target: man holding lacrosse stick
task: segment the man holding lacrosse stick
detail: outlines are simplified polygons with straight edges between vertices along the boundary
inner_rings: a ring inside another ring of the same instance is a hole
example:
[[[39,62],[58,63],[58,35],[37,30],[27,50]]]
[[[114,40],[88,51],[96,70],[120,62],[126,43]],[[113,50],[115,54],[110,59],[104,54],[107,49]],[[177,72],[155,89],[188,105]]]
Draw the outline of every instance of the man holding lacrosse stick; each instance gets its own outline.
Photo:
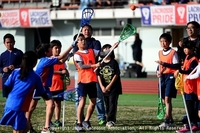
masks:
[[[179,67],[178,55],[177,54],[175,50],[170,47],[170,46],[172,39],[171,35],[167,33],[163,33],[159,38],[160,44],[163,49],[159,51],[159,60],[155,62],[158,63],[160,67],[157,68],[159,68],[157,71],[157,75],[160,79],[160,86],[161,96],[165,105],[166,105],[165,119],[163,123],[159,125],[159,128],[163,128],[165,129],[174,126],[174,123],[172,115],[172,98],[176,98],[177,92],[176,88],[175,87],[175,82],[174,73]],[[162,74],[160,73],[161,71],[162,73]],[[159,70],[160,69],[162,70]]]

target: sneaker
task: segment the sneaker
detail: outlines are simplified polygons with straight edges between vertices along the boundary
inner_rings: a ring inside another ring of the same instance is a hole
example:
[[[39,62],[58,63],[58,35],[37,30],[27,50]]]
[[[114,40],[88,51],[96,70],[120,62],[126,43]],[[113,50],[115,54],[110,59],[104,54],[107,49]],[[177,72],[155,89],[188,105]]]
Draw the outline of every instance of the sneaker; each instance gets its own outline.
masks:
[[[160,128],[165,129],[169,127],[169,123],[164,122],[160,124],[159,127]]]
[[[54,127],[54,124],[51,120],[50,125],[50,127]]]
[[[93,127],[92,129],[91,125],[89,121],[83,121],[82,124],[85,129],[91,131],[93,131]]]
[[[85,130],[83,128],[82,124],[78,123],[76,123],[75,127],[74,127],[76,131],[81,132],[85,132]]]
[[[62,123],[58,120],[57,120],[53,123],[54,127],[62,127]]]
[[[189,129],[188,125],[185,125],[184,127],[176,131],[176,133],[190,133],[190,129]]]
[[[47,128],[42,128],[44,129],[40,132],[43,133],[55,133],[57,132],[53,130],[49,127]]]
[[[98,124],[101,125],[107,124],[106,123],[106,121],[104,120],[100,120]]]
[[[114,127],[115,123],[112,121],[110,121],[106,123],[106,127],[110,128],[113,127]]]
[[[199,133],[200,129],[195,125],[194,125],[191,127],[193,132],[197,132],[198,131]]]

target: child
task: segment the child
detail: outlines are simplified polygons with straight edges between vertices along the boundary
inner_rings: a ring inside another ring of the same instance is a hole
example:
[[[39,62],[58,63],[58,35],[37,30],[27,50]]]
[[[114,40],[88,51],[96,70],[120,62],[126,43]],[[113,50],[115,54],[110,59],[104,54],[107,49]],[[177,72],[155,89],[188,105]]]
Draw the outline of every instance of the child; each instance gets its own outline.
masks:
[[[179,63],[178,56],[175,50],[170,47],[170,46],[172,39],[171,35],[167,33],[163,33],[159,38],[160,44],[163,49],[159,51],[159,61],[156,61],[159,65],[157,72],[157,77],[161,78],[161,95],[164,102],[166,106],[165,121],[161,124],[158,126],[161,128],[167,128],[175,125],[174,124],[174,123],[172,115],[172,98],[176,98],[177,92],[176,88],[175,87],[175,83],[174,72],[178,69],[180,65]]]
[[[5,83],[5,87],[10,89],[12,90],[8,96],[7,100],[6,101],[4,112],[0,122],[1,125],[9,125],[13,127],[13,133],[23,133],[28,131],[30,126],[25,116],[25,112],[28,111],[29,107],[32,97],[34,89],[36,88],[43,98],[47,100],[49,99],[49,97],[46,93],[44,88],[42,84],[41,78],[33,71],[33,69],[37,62],[37,55],[32,51],[27,51],[24,55],[22,60],[21,67],[20,69],[15,69],[11,74],[8,79]]]
[[[51,94],[52,92],[52,97],[61,93],[63,93],[66,88],[64,88],[64,86],[63,82],[64,76],[70,77],[69,76],[69,74],[67,68],[66,70],[66,65],[65,63],[61,63],[59,64],[55,64],[54,67],[54,72],[52,80],[52,84],[50,88]],[[55,107],[54,111],[55,113],[55,122],[52,124],[56,127],[61,127],[62,125],[62,124],[60,121],[61,105],[61,102],[63,99],[59,97],[57,98],[53,98]],[[55,58],[56,57],[60,55],[62,45],[60,41],[58,40],[54,40],[50,43],[52,50],[52,54]]]
[[[80,34],[78,37],[77,45],[79,50],[74,54],[74,62],[76,67],[78,71],[78,86],[77,90],[79,98],[79,103],[77,111],[77,114],[78,120],[75,126],[75,130],[79,131],[77,132],[85,131],[83,128],[83,127],[87,129],[85,130],[93,130],[89,121],[92,114],[94,110],[96,102],[97,94],[97,90],[96,86],[97,78],[96,74],[94,71],[94,69],[100,65],[99,63],[95,64],[95,57],[98,56],[99,52],[94,49],[86,49],[86,42],[85,38],[83,34]],[[86,101],[86,97],[88,94],[90,101],[88,106],[87,111],[85,118],[83,122],[82,121],[83,112]],[[74,37],[74,41],[75,39],[77,35],[75,35]]]
[[[192,79],[190,80],[186,80],[184,83],[184,96],[186,101],[187,111],[188,109],[188,114],[190,119],[191,127],[193,132],[199,131],[198,127],[197,126],[197,112],[196,105],[198,101],[197,98],[197,81],[196,79]],[[182,75],[183,73],[183,81],[189,75],[198,64],[198,60],[194,53],[195,43],[194,41],[189,41],[183,45],[184,51],[184,52],[186,56],[184,63],[181,69],[179,69],[179,71]],[[186,124],[182,129],[175,131],[178,133],[189,132],[190,130],[189,126],[188,125],[188,120]],[[177,73],[176,74],[177,76]]]
[[[52,50],[50,46],[50,44],[39,44],[36,49],[38,57],[40,60],[36,68],[36,73],[41,76],[42,81],[43,85],[48,93],[51,94],[49,87],[51,86],[52,82],[53,70],[53,66],[58,63],[63,63],[66,61],[68,53],[69,53],[72,48],[73,48],[74,44],[68,48],[65,52],[60,55],[56,57],[52,57]],[[53,106],[53,100],[51,99],[45,101],[46,105],[46,116],[45,125],[41,133],[56,133],[50,127],[50,123],[52,116],[54,107]],[[39,99],[40,101],[40,98],[33,98],[40,96],[36,91],[32,100],[31,103],[29,110],[26,114],[28,120],[30,121],[31,117],[32,114],[35,109],[38,102]],[[31,128],[32,130],[32,127]]]
[[[112,51],[110,55],[106,58],[99,68],[97,74],[98,72],[98,80],[103,93],[104,93],[104,99],[106,107],[107,121],[107,122],[106,126],[109,127],[109,128],[114,126],[116,121],[117,106],[119,94],[122,94],[122,89],[120,77],[120,72],[118,63],[115,59],[114,51]],[[112,45],[106,44],[102,47],[102,51],[106,52],[104,51],[110,50],[111,46]]]
[[[3,97],[6,97],[7,99],[9,92],[12,90],[6,90],[5,87],[4,83],[5,83],[11,73],[15,68],[19,68],[22,60],[23,54],[24,53],[20,50],[16,48],[14,48],[15,42],[14,36],[11,34],[10,33],[6,34],[3,38],[3,40],[5,47],[8,49],[0,55],[0,71],[2,74],[2,91]]]

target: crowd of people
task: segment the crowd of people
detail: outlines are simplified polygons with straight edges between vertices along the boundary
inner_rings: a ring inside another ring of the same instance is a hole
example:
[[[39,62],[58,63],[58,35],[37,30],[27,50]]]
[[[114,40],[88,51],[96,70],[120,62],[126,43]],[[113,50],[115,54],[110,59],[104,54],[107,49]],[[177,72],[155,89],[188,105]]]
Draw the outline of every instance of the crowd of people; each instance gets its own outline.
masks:
[[[199,73],[199,69],[198,65],[200,56],[200,37],[199,35],[200,27],[199,23],[195,21],[187,22],[187,31],[188,37],[182,38],[179,43],[177,50],[170,47],[172,39],[171,35],[167,33],[163,33],[159,38],[160,44],[163,49],[159,51],[159,60],[155,62],[158,62],[157,75],[161,80],[160,84],[161,88],[158,90],[161,91],[161,95],[163,102],[166,106],[166,113],[164,122],[159,125],[160,128],[168,128],[176,126],[173,119],[172,106],[172,98],[176,98],[177,93],[177,89],[175,86],[176,77],[180,74],[182,74],[182,81],[184,85],[184,96],[186,105],[186,109],[188,113],[186,117],[183,118],[184,127],[176,131],[178,133],[195,132],[200,131],[200,127],[198,126],[200,121],[200,113],[198,113],[200,109],[200,103],[199,96],[200,98],[199,83],[200,78]],[[196,67],[197,71],[195,72]]]
[[[63,93],[66,89],[64,82],[64,76],[70,76],[65,63],[69,56],[71,50],[73,49],[73,56],[74,64],[77,70],[77,78],[75,75],[76,109],[76,116],[74,116],[76,121],[74,128],[79,132],[87,130],[92,131],[93,129],[90,120],[96,106],[98,125],[104,125],[109,128],[114,127],[116,122],[118,97],[122,92],[119,64],[115,59],[115,55],[113,50],[120,44],[117,42],[112,45],[108,44],[101,46],[101,42],[92,37],[93,30],[91,25],[86,24],[82,28],[81,34],[77,34],[73,37],[74,42],[61,54],[62,43],[58,40],[53,40],[48,44],[41,43],[37,46],[36,51],[27,51],[24,53],[20,50],[14,47],[15,43],[15,39],[13,35],[9,33],[3,37],[4,44],[7,50],[0,55],[0,70],[2,74],[2,83],[3,95],[6,99],[5,107],[0,122],[1,125],[9,125],[13,127],[13,133],[23,133],[29,130],[33,133],[36,133],[31,123],[32,115],[37,106],[38,101],[43,98],[46,105],[46,115],[44,127],[40,133],[55,133],[51,126],[59,127],[63,125],[60,121],[61,103],[63,99],[55,96]],[[194,132],[199,131],[198,123],[200,123],[200,91],[196,88],[199,88],[200,68],[198,65],[200,56],[200,27],[199,23],[195,21],[187,22],[187,31],[188,37],[182,38],[176,50],[170,47],[172,40],[172,36],[168,33],[164,33],[160,35],[159,39],[162,50],[158,51],[159,59],[156,73],[161,82],[159,90],[161,94],[162,102],[166,106],[164,122],[159,125],[160,128],[167,128],[175,126],[172,110],[172,98],[176,98],[177,94],[177,89],[175,86],[175,81],[178,74],[182,74],[184,78],[184,95],[186,103],[187,115],[188,120],[183,120],[184,127],[176,131],[178,133],[185,133],[191,130]],[[142,61],[141,56],[141,47],[139,50],[139,57],[133,54],[133,58],[137,61]],[[90,101],[85,115],[84,111],[87,95]],[[142,42],[139,38],[139,34],[135,34],[136,38],[135,43],[138,41],[140,47]],[[52,116],[55,111],[55,121],[52,123]],[[111,51],[110,55],[106,56]]]
[[[46,115],[44,127],[40,133],[56,133],[51,127],[58,127],[63,125],[60,121],[61,104],[62,98],[56,96],[63,93],[66,89],[63,80],[65,76],[69,76],[69,74],[65,63],[71,50],[73,49],[73,57],[77,72],[78,77],[75,83],[76,97],[76,122],[74,127],[78,132],[88,130],[93,130],[90,120],[96,105],[99,126],[100,125],[105,125],[109,128],[115,126],[116,120],[118,97],[122,93],[122,89],[120,79],[120,72],[118,62],[115,60],[114,51],[108,56],[107,56],[102,64],[98,63],[99,58],[103,59],[110,51],[117,47],[118,43],[116,43],[112,46],[109,44],[101,45],[100,41],[92,37],[92,28],[89,24],[82,27],[82,33],[74,36],[74,41],[70,47],[62,53],[61,52],[62,43],[58,40],[53,40],[48,44],[41,43],[36,47],[36,51],[28,51],[24,53],[20,50],[14,47],[15,43],[14,35],[7,33],[3,38],[7,50],[0,55],[0,68],[2,75],[2,83],[3,95],[6,99],[6,104],[0,122],[1,125],[9,125],[13,127],[13,133],[23,133],[29,131],[32,133],[37,133],[32,125],[31,120],[33,112],[36,109],[38,101],[42,98],[44,99],[46,106]],[[86,97],[89,96],[90,102],[85,116],[83,111],[86,103]],[[52,116],[55,111],[55,121],[52,123]],[[94,68],[98,68],[96,72]]]

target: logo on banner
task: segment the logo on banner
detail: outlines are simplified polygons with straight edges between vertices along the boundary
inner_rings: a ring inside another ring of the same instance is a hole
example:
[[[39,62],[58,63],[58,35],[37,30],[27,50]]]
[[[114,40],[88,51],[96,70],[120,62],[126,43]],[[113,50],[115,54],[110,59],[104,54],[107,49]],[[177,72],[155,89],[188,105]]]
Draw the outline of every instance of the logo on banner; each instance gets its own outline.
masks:
[[[185,25],[187,23],[186,20],[186,6],[184,5],[178,5],[174,8],[176,8],[176,24],[180,24]]]
[[[145,25],[151,25],[151,20],[150,11],[150,7],[141,7],[141,13],[142,17],[141,21],[142,19],[142,24]]]
[[[21,26],[24,27],[30,27],[29,20],[29,14],[28,10],[30,9],[20,9],[20,18]]]

